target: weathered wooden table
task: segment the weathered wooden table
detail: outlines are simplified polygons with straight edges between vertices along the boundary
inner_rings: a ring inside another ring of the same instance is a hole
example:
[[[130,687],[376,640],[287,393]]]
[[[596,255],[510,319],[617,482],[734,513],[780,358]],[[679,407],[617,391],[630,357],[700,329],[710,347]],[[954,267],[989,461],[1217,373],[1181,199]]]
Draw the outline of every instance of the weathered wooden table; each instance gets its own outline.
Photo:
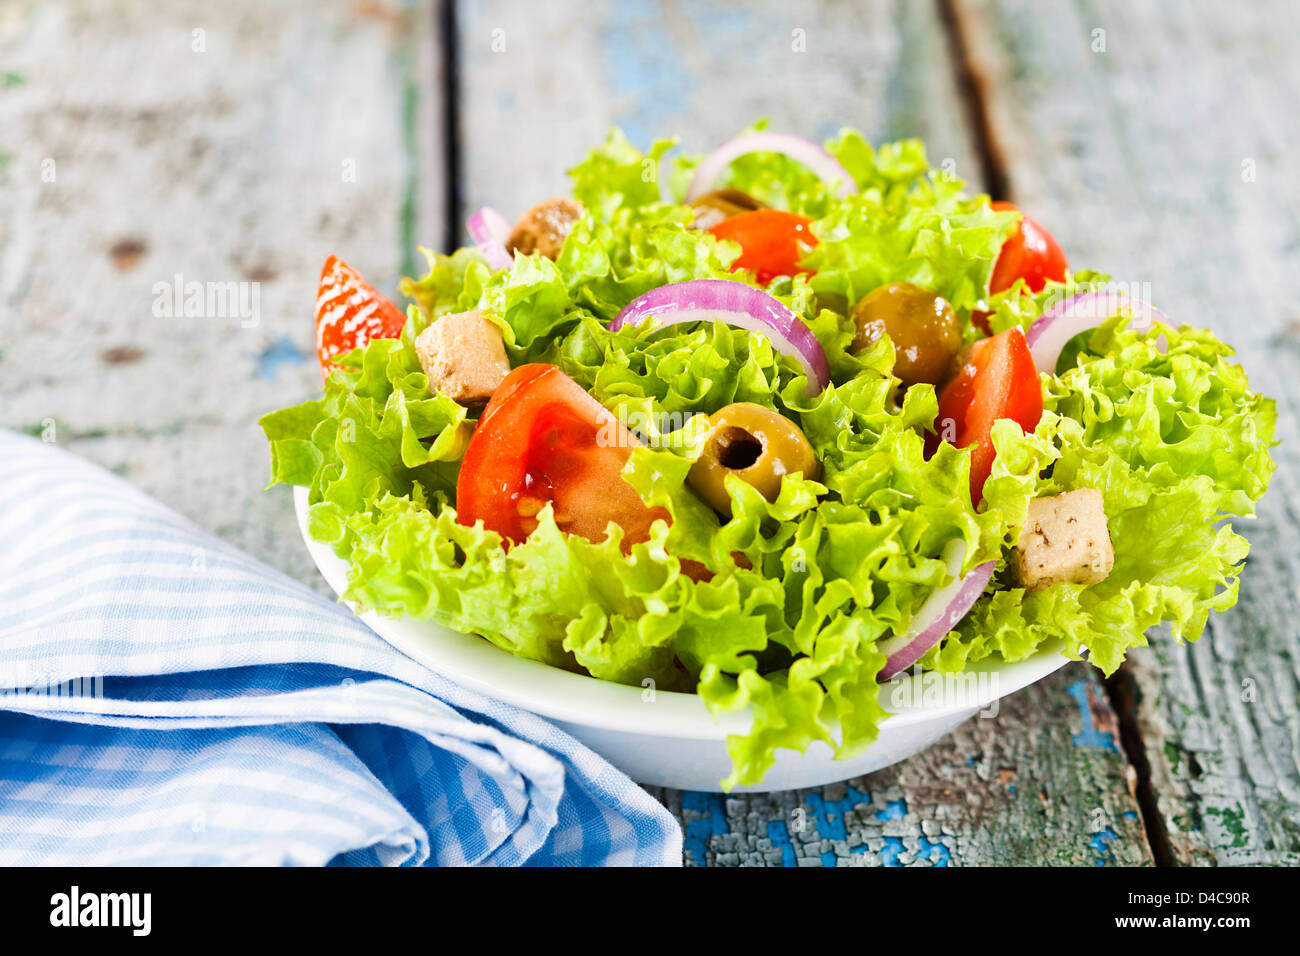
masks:
[[[763,115],[777,128],[821,137],[847,123],[876,139],[919,135],[973,187],[1016,199],[1055,232],[1073,261],[1142,284],[1173,317],[1214,328],[1235,342],[1253,381],[1281,404],[1280,468],[1258,521],[1244,529],[1254,546],[1237,609],[1212,620],[1207,635],[1190,649],[1158,641],[1107,683],[1079,664],[1007,700],[996,719],[974,720],[921,755],[884,772],[820,790],[738,797],[658,791],[685,826],[687,863],[720,865],[1199,864],[1300,862],[1300,685],[1296,405],[1300,397],[1300,115],[1300,6],[1280,1],[1250,4],[981,0],[763,1],[735,9],[718,1],[403,3],[391,0],[0,2],[0,425],[31,430],[109,467],[239,545],[316,588],[325,588],[299,543],[286,490],[260,494],[268,466],[256,416],[308,396],[318,387],[310,318],[319,263],[336,250],[391,291],[417,245],[459,244],[464,211],[485,202],[512,213],[565,187],[564,171],[615,122],[642,146],[654,135],[680,134],[687,149],[703,150]],[[164,314],[154,285],[183,280],[258,283],[257,320]]]

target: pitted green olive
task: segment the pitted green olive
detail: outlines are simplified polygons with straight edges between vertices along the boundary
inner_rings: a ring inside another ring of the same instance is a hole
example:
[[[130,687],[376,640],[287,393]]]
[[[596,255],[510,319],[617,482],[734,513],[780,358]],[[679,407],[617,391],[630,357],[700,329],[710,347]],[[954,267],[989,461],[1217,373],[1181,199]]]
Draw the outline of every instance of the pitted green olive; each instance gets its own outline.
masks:
[[[736,403],[722,408],[709,417],[710,427],[703,452],[689,473],[688,482],[701,499],[721,513],[730,514],[731,506],[724,480],[727,474],[733,474],[753,487],[769,501],[774,501],[779,492],[783,475],[798,472],[809,478],[819,478],[820,466],[806,437],[797,425],[774,411],[753,403]]]
[[[707,230],[728,218],[739,213],[767,208],[765,204],[740,190],[732,188],[724,188],[705,193],[690,204],[695,211],[695,217],[691,228]]]
[[[953,360],[962,344],[961,330],[953,310],[947,301],[935,293],[908,283],[895,283],[874,289],[854,307],[853,316],[857,330],[852,346],[854,353],[866,349],[887,332],[895,349],[894,373],[906,386],[922,382],[938,385],[948,378]]]

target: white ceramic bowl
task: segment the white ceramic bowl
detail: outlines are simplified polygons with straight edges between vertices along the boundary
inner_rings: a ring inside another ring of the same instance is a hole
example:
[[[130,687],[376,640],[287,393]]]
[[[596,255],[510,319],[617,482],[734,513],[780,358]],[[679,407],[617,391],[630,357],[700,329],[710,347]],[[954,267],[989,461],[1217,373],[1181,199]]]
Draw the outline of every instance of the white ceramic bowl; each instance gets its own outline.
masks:
[[[720,791],[719,782],[731,772],[725,740],[728,735],[746,732],[749,714],[730,714],[715,719],[696,695],[643,689],[610,683],[513,656],[480,637],[459,633],[435,623],[388,617],[371,612],[360,616],[373,630],[411,658],[466,687],[548,718],[639,782],[688,790]],[[761,784],[735,788],[735,792],[759,792],[814,787],[879,770],[919,752],[977,713],[993,717],[998,699],[1043,678],[1068,662],[1057,645],[1044,648],[1025,661],[1009,664],[985,660],[961,675],[924,674],[901,677],[881,688],[881,701],[893,714],[882,723],[877,741],[865,753],[837,762],[829,745],[816,741],[804,754],[781,750]],[[295,503],[300,531],[318,568],[336,594],[345,590],[347,565],[326,546],[311,539],[306,531],[307,490],[295,488]]]

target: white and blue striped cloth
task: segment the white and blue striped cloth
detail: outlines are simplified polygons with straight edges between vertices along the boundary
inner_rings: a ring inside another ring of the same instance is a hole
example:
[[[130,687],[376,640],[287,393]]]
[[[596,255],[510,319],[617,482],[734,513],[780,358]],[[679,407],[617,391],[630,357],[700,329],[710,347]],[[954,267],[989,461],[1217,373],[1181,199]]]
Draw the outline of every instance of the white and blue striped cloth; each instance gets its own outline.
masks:
[[[445,865],[476,864],[680,864],[682,839],[678,825],[662,806],[601,758],[540,718],[458,687],[406,658],[340,607],[200,529],[105,471],[40,441],[0,430],[0,865],[48,864]]]

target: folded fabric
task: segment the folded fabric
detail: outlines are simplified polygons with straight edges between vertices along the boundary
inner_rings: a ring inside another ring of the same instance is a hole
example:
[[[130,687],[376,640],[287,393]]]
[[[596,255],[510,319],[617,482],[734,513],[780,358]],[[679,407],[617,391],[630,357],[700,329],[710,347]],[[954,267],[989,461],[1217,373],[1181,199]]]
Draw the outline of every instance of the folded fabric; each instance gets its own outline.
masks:
[[[681,829],[663,807],[607,762],[540,718],[460,687],[406,658],[339,606],[213,536],[101,469],[35,439],[0,430],[0,865],[381,864],[678,865],[681,858]]]

